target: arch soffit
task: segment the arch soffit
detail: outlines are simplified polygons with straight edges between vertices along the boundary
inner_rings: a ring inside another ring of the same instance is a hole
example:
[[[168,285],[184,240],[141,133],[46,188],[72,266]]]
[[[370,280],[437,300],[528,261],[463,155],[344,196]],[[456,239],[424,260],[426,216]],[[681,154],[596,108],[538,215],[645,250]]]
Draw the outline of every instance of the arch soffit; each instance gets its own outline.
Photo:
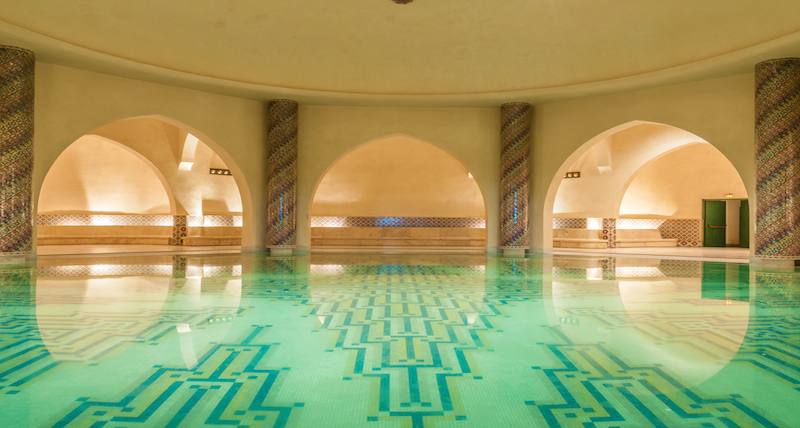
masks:
[[[394,137],[403,137],[419,141],[427,144],[445,153],[463,166],[473,175],[475,183],[480,191],[484,206],[484,211],[488,221],[489,211],[485,193],[481,184],[481,179],[461,160],[447,150],[434,143],[427,140],[410,135],[401,133],[395,133],[378,137],[362,143],[356,146],[351,148],[343,153],[327,166],[323,172],[317,178],[309,202],[309,206],[314,200],[318,189],[323,179],[334,166],[345,157],[357,150],[370,144]]]
[[[90,136],[111,144],[122,149],[131,154],[147,166],[150,171],[157,177],[163,188],[169,200],[170,214],[175,215],[177,212],[177,206],[173,191],[162,171],[147,158],[142,154],[126,145],[114,140],[97,134],[87,133],[73,141],[67,148],[73,145],[84,136]],[[43,186],[53,166],[64,153],[65,148],[50,166],[43,182]],[[41,199],[41,191],[39,196]]]
[[[197,137],[201,141],[212,149],[223,161],[231,171],[234,179],[238,187],[242,201],[243,215],[246,222],[252,215],[252,202],[251,193],[248,185],[243,173],[238,164],[215,140],[205,133],[185,123],[167,116],[155,114],[145,114],[143,115],[122,117],[94,124],[88,131],[78,135],[74,135],[72,139],[62,149],[56,157],[52,159],[46,167],[49,172],[53,164],[64,150],[84,135],[94,135],[105,139],[127,149],[139,157],[143,157],[141,154],[123,144],[91,133],[95,130],[108,124],[124,120],[144,118],[149,118],[158,120],[189,132]],[[164,189],[170,189],[167,191],[170,198],[170,202],[172,213],[176,214],[176,207],[173,193],[167,184]],[[159,179],[162,180],[164,174],[158,171]],[[148,159],[147,163],[157,169]]]
[[[711,144],[704,141],[699,141],[691,143],[683,144],[660,153],[650,159],[638,167],[627,179],[621,188],[618,197],[615,207],[615,214],[618,218],[621,204],[628,189],[637,176],[647,167],[665,156],[679,150],[692,146],[700,144],[708,144],[712,147],[729,162],[729,163],[735,170],[735,167],[721,151]],[[739,179],[746,191],[747,189],[737,169],[737,174]],[[746,193],[745,196],[749,196]]]
[[[664,151],[651,158],[637,168],[628,178],[619,194],[615,207],[617,217],[625,193],[635,177],[646,165],[673,151],[693,144],[704,143],[710,144],[726,158],[736,170],[741,181],[741,174],[738,169],[720,149],[702,137],[688,130],[668,124],[651,121],[633,120],[608,129],[596,135],[576,149],[561,165],[552,179],[545,198],[543,218],[545,230],[551,229],[552,213],[556,195],[564,174],[577,160],[597,144],[605,139],[625,130],[644,124],[659,125],[677,129],[695,137],[695,140]]]

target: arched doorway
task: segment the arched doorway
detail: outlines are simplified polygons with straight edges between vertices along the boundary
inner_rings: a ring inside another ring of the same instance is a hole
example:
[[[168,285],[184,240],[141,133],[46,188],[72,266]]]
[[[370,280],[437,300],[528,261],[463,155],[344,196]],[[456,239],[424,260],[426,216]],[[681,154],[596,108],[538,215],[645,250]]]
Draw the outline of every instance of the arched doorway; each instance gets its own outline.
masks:
[[[719,234],[722,240],[716,246],[748,246],[750,240],[748,195],[738,171],[723,154],[706,140],[687,131],[667,125],[644,122],[632,122],[600,135],[580,148],[563,164],[559,175],[552,180],[544,217],[551,217],[543,227],[553,231],[553,248],[576,248],[594,250],[613,248],[685,247],[704,247],[704,236]],[[712,205],[722,207],[722,217],[709,224],[704,219],[707,207]],[[726,229],[726,219],[731,225]]]
[[[237,248],[241,245],[244,201],[236,173],[239,169],[229,167],[230,158],[215,144],[208,143],[190,130],[156,117],[141,117],[112,122],[83,135],[65,149],[48,170],[38,195],[38,245],[135,245],[140,244],[179,247],[214,247]]]
[[[486,249],[486,206],[483,193],[469,170],[453,156],[429,143],[409,136],[395,135],[372,141],[352,150],[337,160],[321,178],[312,197],[310,212],[311,246],[317,248],[420,248],[443,248]]]

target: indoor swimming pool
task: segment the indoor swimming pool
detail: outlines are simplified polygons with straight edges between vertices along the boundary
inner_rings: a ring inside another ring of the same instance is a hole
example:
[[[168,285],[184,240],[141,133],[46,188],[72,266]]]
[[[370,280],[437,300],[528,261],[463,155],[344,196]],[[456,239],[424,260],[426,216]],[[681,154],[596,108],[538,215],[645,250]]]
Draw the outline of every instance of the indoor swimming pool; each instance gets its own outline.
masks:
[[[513,259],[465,254],[329,254],[282,258],[259,255],[208,255],[71,258],[41,258],[31,265],[0,265],[0,414],[6,427],[398,427],[800,427],[800,272],[751,268],[745,264],[659,259],[562,256]]]

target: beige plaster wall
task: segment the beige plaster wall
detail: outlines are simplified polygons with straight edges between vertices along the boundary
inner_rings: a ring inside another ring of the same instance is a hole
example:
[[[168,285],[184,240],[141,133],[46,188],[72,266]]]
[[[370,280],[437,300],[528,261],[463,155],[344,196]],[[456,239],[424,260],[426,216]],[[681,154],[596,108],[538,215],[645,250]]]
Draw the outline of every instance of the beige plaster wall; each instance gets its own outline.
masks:
[[[308,106],[301,105],[299,113],[298,186],[297,242],[299,246],[309,246],[309,214],[314,190],[330,167],[339,159],[355,148],[367,143],[388,137],[401,135],[415,138],[433,145],[447,152],[463,164],[473,175],[486,200],[488,246],[497,247],[499,201],[498,196],[500,169],[500,108],[409,108]]]
[[[263,247],[266,172],[265,106],[263,102],[117,77],[38,62],[37,67],[34,190],[37,197],[46,173],[63,150],[82,135],[111,122],[132,117],[153,116],[191,132],[211,147],[232,171],[242,193],[244,222],[243,247]],[[754,194],[753,129],[753,74],[745,74],[711,80],[538,105],[534,109],[531,151],[531,243],[533,248],[551,248],[553,203],[563,175],[589,147],[623,129],[644,122],[668,124],[693,133],[717,147],[731,162],[743,178],[748,194]],[[488,246],[497,247],[500,138],[499,106],[488,102],[483,107],[463,108],[380,107],[348,107],[300,105],[297,245],[307,246],[309,242],[308,216],[314,189],[327,170],[336,160],[361,144],[394,135],[406,135],[431,143],[456,157],[472,172],[486,199]]]
[[[697,144],[680,148],[664,155],[641,168],[625,192],[620,208],[620,217],[655,218],[702,218],[702,199],[723,199],[727,193],[732,193],[735,198],[746,198],[747,194],[743,183],[736,170],[722,154],[712,146],[707,144]]]
[[[265,235],[263,221],[254,221],[254,217],[262,220],[265,205],[264,196],[266,150],[264,121],[265,107],[262,102],[214,94],[172,86],[156,84],[37,62],[36,77],[36,92],[34,190],[36,201],[47,172],[58,157],[68,146],[83,135],[103,126],[119,120],[137,117],[154,117],[192,133],[215,151],[233,173],[233,178],[241,192],[244,227],[243,232],[243,247],[262,247]],[[171,145],[172,155],[168,158],[173,162],[180,151]],[[174,135],[175,141],[179,141],[179,135]]]
[[[753,96],[754,78],[751,73],[706,81],[540,105],[536,106],[532,128],[533,142],[532,147],[531,240],[532,248],[552,248],[552,215],[556,195],[564,174],[594,144],[624,129],[646,122],[666,124],[685,130],[700,137],[721,151],[739,172],[748,194],[754,194],[754,103]],[[751,222],[754,218],[754,204],[751,204]]]
[[[464,165],[444,151],[422,141],[403,136],[394,136],[359,147],[338,160],[328,171],[319,184],[315,193],[310,212],[311,216],[391,216],[414,217],[485,217],[486,210],[480,189]]]
[[[54,213],[71,213],[94,212],[144,214],[171,214],[170,199],[160,179],[153,170],[153,166],[121,146],[98,136],[88,135],[80,138],[66,149],[53,165],[41,188],[38,210],[39,214]]]

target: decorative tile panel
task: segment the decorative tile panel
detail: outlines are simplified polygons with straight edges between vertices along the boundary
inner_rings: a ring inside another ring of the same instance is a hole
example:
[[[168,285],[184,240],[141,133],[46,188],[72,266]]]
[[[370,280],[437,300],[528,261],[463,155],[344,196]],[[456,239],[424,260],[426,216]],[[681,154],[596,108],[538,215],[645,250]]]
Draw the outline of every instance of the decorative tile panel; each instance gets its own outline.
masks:
[[[183,241],[187,234],[187,216],[182,215],[174,216],[173,233],[172,237],[170,240],[170,245],[179,246],[183,245]]]
[[[607,248],[616,248],[616,225],[617,219],[609,218],[604,218],[603,221],[602,238],[607,240]]]
[[[34,114],[34,80],[35,58],[33,52],[23,49],[0,45],[0,254],[26,254],[33,251],[33,191],[32,187]]]
[[[530,175],[529,168],[529,139],[531,119],[531,107],[528,103],[516,102],[501,105],[501,174],[500,191],[501,195],[500,218],[500,247],[506,249],[524,249],[529,248],[529,237],[528,228],[529,216],[528,212]]]
[[[763,258],[776,258],[799,259],[800,255],[800,205],[797,201],[800,194],[800,58],[782,58],[756,64],[755,129],[756,172],[756,215],[755,256]]]
[[[587,218],[553,218],[553,229],[587,229]]]
[[[79,276],[83,277],[114,276],[136,276],[140,275],[155,276],[172,276],[173,272],[173,265],[102,265],[99,264],[95,265],[48,266],[41,266],[37,268],[37,277],[72,277]]]
[[[617,219],[617,229],[657,229],[667,220],[663,219],[636,219],[626,218],[624,219]]]
[[[37,215],[38,225],[43,226],[174,226],[173,215],[73,215],[45,215]]]
[[[670,239],[678,239],[678,247],[701,247],[703,244],[703,224],[701,219],[666,219],[658,228],[663,238]]]
[[[311,227],[411,227],[452,228],[486,228],[486,220],[483,218],[455,218],[433,217],[343,217],[321,216],[312,216],[310,223]]]
[[[241,227],[243,223],[243,216],[210,215],[205,215],[203,219],[203,226],[208,227]]]
[[[395,265],[355,265],[311,264],[310,269],[310,275],[389,275],[412,276],[437,275],[457,275],[461,276],[466,275],[484,275],[486,269],[485,265],[463,266],[417,266]]]
[[[296,231],[296,201],[297,167],[298,102],[292,100],[280,99],[269,100],[268,127],[268,133],[269,151],[267,173],[268,180],[267,187],[267,231],[266,246],[272,248],[278,248],[282,247],[291,248],[295,247]]]

